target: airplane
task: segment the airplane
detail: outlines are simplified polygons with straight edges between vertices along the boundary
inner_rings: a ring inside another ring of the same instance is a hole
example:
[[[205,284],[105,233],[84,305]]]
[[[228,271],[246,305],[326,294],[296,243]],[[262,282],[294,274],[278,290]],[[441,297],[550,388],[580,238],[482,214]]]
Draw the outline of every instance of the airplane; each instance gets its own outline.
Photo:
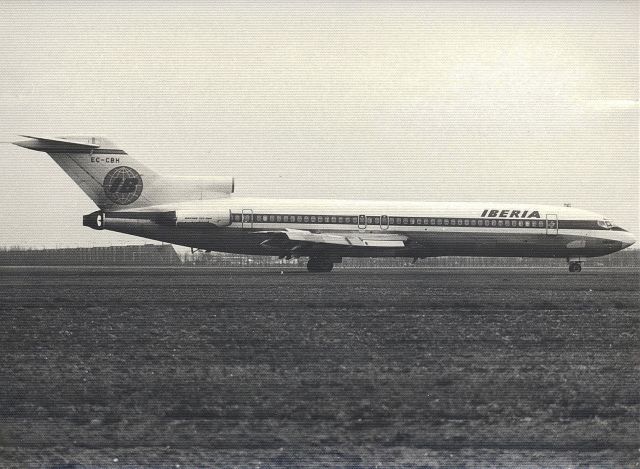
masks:
[[[136,160],[108,139],[101,137],[42,137],[21,135],[29,140],[11,142],[21,147],[47,153],[93,201],[100,209],[83,217],[83,225],[98,230],[108,230],[190,247],[197,250],[275,256],[286,259],[308,257],[307,269],[311,272],[328,272],[345,257],[406,257],[414,260],[440,256],[538,257],[567,259],[570,272],[580,272],[582,264],[589,257],[607,255],[632,245],[636,241],[633,235],[600,214],[571,207],[531,204],[479,203],[442,203],[411,201],[384,201],[256,198],[234,196],[234,179],[230,177],[203,177],[191,178],[162,176]]]

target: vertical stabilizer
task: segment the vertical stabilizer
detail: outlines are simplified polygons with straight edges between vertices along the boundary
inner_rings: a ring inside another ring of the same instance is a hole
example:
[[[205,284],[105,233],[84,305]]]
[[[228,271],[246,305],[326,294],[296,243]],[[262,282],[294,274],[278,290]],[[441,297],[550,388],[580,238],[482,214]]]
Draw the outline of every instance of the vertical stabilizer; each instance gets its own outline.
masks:
[[[98,137],[69,137],[49,138],[25,136],[31,140],[14,142],[17,146],[48,153],[51,157],[94,202],[99,208],[112,210],[141,207],[153,204],[145,192],[145,185],[152,186],[159,176],[153,171],[133,158],[106,138]]]
[[[234,185],[232,177],[209,176],[193,178],[163,177],[129,155],[106,138],[98,137],[58,137],[52,138],[25,136],[30,139],[13,143],[19,146],[33,150],[49,153],[51,157],[93,201],[100,209],[112,211],[145,207],[185,201],[212,199],[227,197],[233,192]]]

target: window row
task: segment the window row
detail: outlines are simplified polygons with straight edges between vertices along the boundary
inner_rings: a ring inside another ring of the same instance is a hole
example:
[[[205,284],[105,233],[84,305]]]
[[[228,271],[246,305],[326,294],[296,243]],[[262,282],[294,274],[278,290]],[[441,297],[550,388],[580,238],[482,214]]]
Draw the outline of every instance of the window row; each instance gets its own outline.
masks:
[[[408,217],[368,216],[361,215],[357,216],[300,215],[269,215],[245,213],[245,214],[232,214],[234,222],[255,223],[283,223],[326,224],[346,224],[363,226],[378,226],[387,227],[391,225],[396,226],[445,226],[468,227],[498,227],[521,228],[545,228],[548,222],[549,228],[556,228],[557,221],[553,220],[527,219],[487,219]]]

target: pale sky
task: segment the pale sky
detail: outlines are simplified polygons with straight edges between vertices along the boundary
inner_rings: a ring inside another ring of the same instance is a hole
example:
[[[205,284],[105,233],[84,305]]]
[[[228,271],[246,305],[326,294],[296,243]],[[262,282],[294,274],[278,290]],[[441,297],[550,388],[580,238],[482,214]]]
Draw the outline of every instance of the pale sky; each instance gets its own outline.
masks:
[[[117,142],[125,151],[165,174],[235,175],[237,196],[544,203],[573,206],[600,212],[639,236],[638,205],[638,2],[512,1],[495,2],[293,2],[287,3],[85,2],[0,2],[0,141],[16,140],[16,134],[103,135]],[[82,216],[97,208],[46,154],[0,143],[0,246],[79,246],[142,242],[138,238],[82,228]]]

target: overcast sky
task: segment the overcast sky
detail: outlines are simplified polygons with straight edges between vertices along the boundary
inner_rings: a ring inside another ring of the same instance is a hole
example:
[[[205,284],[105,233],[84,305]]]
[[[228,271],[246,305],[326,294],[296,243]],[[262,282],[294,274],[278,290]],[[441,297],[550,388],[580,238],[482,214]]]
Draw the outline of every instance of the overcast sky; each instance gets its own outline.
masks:
[[[56,135],[104,135],[119,143],[123,149],[163,173],[236,176],[236,195],[442,201],[484,201],[565,204],[601,212],[638,235],[638,3],[609,1],[395,2],[188,3],[84,2],[0,2],[0,141],[14,140],[18,133]],[[140,242],[136,238],[82,228],[82,215],[96,210],[92,203],[47,155],[4,144],[0,145],[0,245],[65,246]]]

